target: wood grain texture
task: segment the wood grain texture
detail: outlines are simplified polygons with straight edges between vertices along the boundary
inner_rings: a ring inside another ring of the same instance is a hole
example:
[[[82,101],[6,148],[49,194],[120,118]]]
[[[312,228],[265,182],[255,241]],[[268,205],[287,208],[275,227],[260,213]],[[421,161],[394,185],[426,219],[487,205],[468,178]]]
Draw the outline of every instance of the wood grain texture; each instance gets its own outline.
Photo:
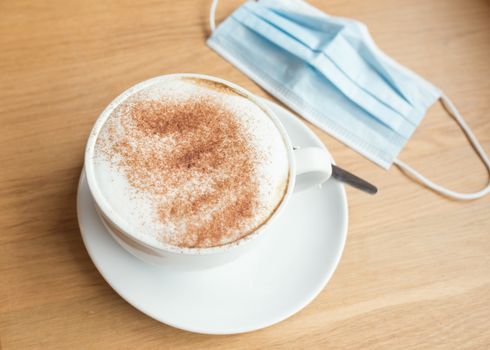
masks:
[[[127,305],[101,278],[84,249],[77,223],[75,201],[85,139],[100,111],[122,90],[149,77],[172,72],[197,72],[218,76],[234,82],[264,97],[268,94],[205,46],[209,1],[118,1],[0,0],[0,242],[0,349],[109,349],[160,348],[271,349],[288,348],[329,349],[490,349],[490,197],[465,203],[447,200],[419,186],[394,168],[385,172],[316,128],[311,128],[322,138],[340,164],[378,185],[381,191],[374,198],[348,189],[350,212],[349,237],[341,263],[331,282],[315,301],[290,319],[267,329],[248,334],[219,337],[192,334],[160,324]],[[443,89],[455,102],[485,148],[490,153],[490,8],[488,0],[376,0],[312,1],[318,7],[334,15],[353,17],[366,23],[379,46],[390,55]],[[488,181],[485,171],[457,126],[438,105],[431,109],[400,157],[437,181],[459,191],[477,190]],[[237,0],[221,2],[217,18],[222,19],[241,3]]]

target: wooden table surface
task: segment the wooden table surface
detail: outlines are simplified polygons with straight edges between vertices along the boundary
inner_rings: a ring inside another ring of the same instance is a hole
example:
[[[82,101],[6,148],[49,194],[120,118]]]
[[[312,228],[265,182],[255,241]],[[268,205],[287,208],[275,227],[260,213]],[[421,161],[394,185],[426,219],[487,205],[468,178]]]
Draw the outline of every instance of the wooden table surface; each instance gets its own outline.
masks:
[[[237,83],[264,97],[268,94],[206,46],[208,1],[146,1],[4,0],[0,2],[0,334],[1,349],[120,349],[151,348],[186,349],[200,348],[237,349],[313,348],[329,349],[490,349],[490,197],[470,202],[450,201],[423,188],[394,168],[386,172],[318,129],[308,125],[321,137],[339,163],[377,184],[381,190],[374,198],[347,188],[350,212],[348,241],[340,265],[326,289],[306,308],[281,324],[248,334],[218,337],[189,333],[166,326],[137,311],[116,294],[97,272],[82,243],[76,217],[76,191],[83,160],[84,145],[91,126],[103,108],[125,88],[150,77],[172,72],[196,72],[214,75]],[[490,152],[490,2],[483,0],[337,0],[312,2],[331,14],[355,18],[367,24],[375,40],[386,53],[443,89],[455,102],[486,150]],[[431,109],[400,157],[441,183],[459,191],[475,191],[487,183],[489,177],[460,130],[439,105]],[[242,2],[237,0],[221,2],[217,17],[221,20]]]

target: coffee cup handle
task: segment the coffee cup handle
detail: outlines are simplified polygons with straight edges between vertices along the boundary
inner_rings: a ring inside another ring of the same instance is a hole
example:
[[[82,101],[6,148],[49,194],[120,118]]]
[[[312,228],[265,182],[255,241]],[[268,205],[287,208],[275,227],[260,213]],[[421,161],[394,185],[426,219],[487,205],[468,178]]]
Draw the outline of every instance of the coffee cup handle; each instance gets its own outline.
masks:
[[[295,192],[299,192],[315,186],[320,185],[330,178],[332,174],[332,167],[329,154],[322,148],[318,147],[307,147],[303,148],[297,147],[293,147],[296,166],[296,173],[295,186],[294,188]]]

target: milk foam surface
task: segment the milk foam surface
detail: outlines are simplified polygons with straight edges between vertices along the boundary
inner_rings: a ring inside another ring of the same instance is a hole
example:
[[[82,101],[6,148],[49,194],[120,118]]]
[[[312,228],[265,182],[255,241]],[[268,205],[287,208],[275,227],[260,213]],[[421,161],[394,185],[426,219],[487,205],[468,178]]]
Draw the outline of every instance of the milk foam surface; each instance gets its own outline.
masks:
[[[100,191],[114,213],[137,238],[157,246],[167,244],[183,247],[211,247],[226,244],[247,236],[268,220],[279,205],[287,190],[289,174],[288,152],[281,134],[265,111],[254,103],[223,84],[201,79],[169,76],[161,78],[126,99],[114,109],[98,135],[93,158],[96,181]]]

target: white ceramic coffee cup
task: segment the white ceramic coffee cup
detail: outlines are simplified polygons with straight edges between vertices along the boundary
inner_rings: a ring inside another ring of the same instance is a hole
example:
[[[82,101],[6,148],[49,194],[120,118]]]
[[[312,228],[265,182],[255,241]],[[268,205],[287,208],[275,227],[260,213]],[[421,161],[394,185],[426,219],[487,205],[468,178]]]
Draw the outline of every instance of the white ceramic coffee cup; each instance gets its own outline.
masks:
[[[289,178],[286,192],[281,203],[265,224],[252,233],[237,241],[225,245],[207,248],[186,248],[163,244],[156,246],[139,238],[114,211],[103,196],[95,175],[93,160],[93,155],[97,138],[102,127],[115,108],[130,96],[147,87],[169,77],[168,75],[158,77],[144,81],[128,89],[111,102],[99,116],[89,136],[85,152],[85,171],[89,187],[97,208],[98,213],[107,229],[116,241],[127,251],[143,261],[185,269],[200,269],[216,266],[233,260],[245,252],[251,249],[266,235],[269,228],[284,209],[293,193],[323,183],[331,176],[332,169],[329,154],[321,147],[293,148],[289,137],[284,127],[267,105],[251,93],[237,85],[222,79],[210,76],[198,74],[171,74],[175,77],[190,77],[218,82],[226,85],[253,102],[266,112],[274,123],[283,138],[288,150],[289,170]]]

